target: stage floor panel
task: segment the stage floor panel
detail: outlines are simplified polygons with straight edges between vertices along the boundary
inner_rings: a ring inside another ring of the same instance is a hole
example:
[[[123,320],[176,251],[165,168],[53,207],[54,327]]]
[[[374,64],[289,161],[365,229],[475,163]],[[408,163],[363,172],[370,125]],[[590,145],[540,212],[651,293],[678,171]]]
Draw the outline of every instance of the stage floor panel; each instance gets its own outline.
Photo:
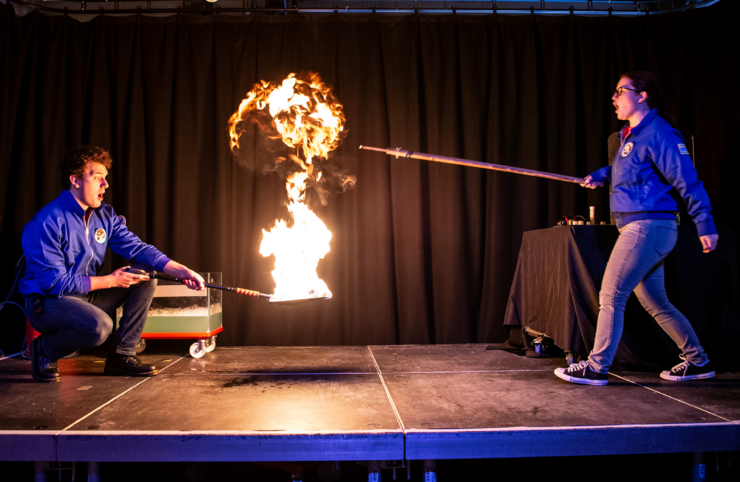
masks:
[[[30,361],[16,358],[0,361],[0,430],[62,430],[79,419],[133,387],[143,380],[129,377],[108,377],[103,375],[104,363],[96,363],[100,358],[87,356],[60,361],[59,365],[64,383],[42,384],[34,382],[30,372]],[[141,356],[146,363],[157,363],[161,366],[165,366],[161,361],[164,357],[157,355]]]
[[[354,374],[378,374],[367,346],[317,346],[315,347],[218,347],[212,352],[199,359],[188,357],[168,371],[169,374],[217,373],[230,374],[262,373],[283,374],[302,374],[322,373],[331,374],[341,373]]]
[[[157,352],[158,343],[152,341],[141,358],[162,368],[160,375],[152,378],[104,377],[102,358],[89,354],[59,362],[63,383],[47,385],[32,382],[29,362],[15,358],[0,360],[0,460],[28,460],[32,456],[52,461],[255,461],[372,460],[521,457],[729,450],[740,450],[739,373],[721,373],[716,379],[679,384],[661,380],[658,373],[614,372],[607,387],[578,386],[557,379],[552,370],[565,364],[563,359],[534,359],[499,350],[487,350],[486,344],[450,345],[300,347],[221,347],[195,360],[169,345]]]
[[[728,421],[732,420],[736,421],[740,420],[740,373],[717,373],[715,378],[704,380],[695,380],[677,383],[661,379],[658,373],[632,372],[619,372],[618,375],[647,389],[651,389],[702,410],[705,410]],[[707,421],[712,420],[708,416]]]
[[[552,372],[555,368],[563,366],[563,360],[550,358],[529,358],[502,350],[488,350],[488,344],[462,344],[460,345],[416,345],[372,346],[372,352],[380,368],[383,373],[444,372],[489,371],[532,371],[543,370]]]
[[[131,391],[72,428],[82,430],[166,431],[174,429],[184,431],[250,431],[308,433],[335,431],[399,430],[399,426],[377,375],[309,375],[287,376],[265,375],[165,375],[150,379],[142,389]]]
[[[387,375],[385,379],[405,429],[482,429],[490,427],[565,427],[584,426],[723,422],[727,420],[627,382],[611,377],[610,384],[603,387],[576,385],[556,379],[552,371],[526,372],[417,374]]]

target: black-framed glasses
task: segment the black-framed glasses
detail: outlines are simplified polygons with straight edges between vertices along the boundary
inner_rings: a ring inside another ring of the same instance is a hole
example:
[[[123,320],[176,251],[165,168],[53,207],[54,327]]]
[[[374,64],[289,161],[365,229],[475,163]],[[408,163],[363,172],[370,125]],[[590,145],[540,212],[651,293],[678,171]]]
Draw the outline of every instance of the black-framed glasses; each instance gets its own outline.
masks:
[[[620,97],[625,89],[626,90],[627,90],[635,92],[641,92],[640,90],[624,87],[618,87],[618,88],[614,90],[613,95],[612,97],[617,96],[615,97]]]

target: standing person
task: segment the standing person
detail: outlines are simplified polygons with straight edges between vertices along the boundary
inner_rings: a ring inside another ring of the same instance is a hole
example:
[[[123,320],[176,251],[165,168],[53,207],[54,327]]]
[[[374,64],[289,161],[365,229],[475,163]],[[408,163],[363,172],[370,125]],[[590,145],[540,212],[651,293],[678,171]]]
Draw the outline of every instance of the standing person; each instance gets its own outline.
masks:
[[[566,369],[558,368],[554,373],[561,379],[580,384],[606,385],[608,370],[614,358],[622,334],[625,306],[633,290],[643,306],[680,348],[682,362],[660,375],[663,379],[677,381],[710,378],[716,374],[690,323],[668,300],[665,289],[663,261],[675,245],[677,237],[676,194],[683,198],[696,226],[704,253],[712,252],[719,241],[708,196],[693,166],[681,134],[658,114],[662,99],[658,77],[648,72],[634,71],[622,74],[612,97],[618,118],[628,122],[620,132],[621,146],[611,166],[602,168],[586,177],[582,186],[589,188],[602,187],[606,179],[611,183],[610,208],[620,233],[605,270],[600,293],[600,308],[593,350],[587,359]]]
[[[23,230],[22,245],[27,264],[25,274],[18,287],[25,300],[25,311],[31,326],[42,334],[31,343],[32,375],[37,382],[61,382],[56,361],[80,349],[101,345],[113,329],[113,322],[107,314],[123,304],[123,314],[114,336],[112,349],[103,369],[106,375],[153,376],[159,373],[154,366],[144,364],[134,354],[143,329],[156,285],[147,275],[134,274],[122,268],[103,276],[98,275],[107,248],[142,267],[148,267],[185,279],[189,289],[204,290],[203,277],[186,267],[168,258],[154,247],[145,243],[127,229],[125,223],[102,198],[108,184],[105,178],[112,163],[109,153],[100,147],[82,146],[65,150],[60,166],[63,190],[60,196],[37,212]]]

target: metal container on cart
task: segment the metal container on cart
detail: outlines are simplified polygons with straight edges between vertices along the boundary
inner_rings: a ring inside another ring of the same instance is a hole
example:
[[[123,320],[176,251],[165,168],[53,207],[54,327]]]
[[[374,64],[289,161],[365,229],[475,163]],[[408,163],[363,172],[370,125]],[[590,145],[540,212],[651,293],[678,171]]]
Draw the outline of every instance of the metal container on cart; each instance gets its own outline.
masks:
[[[222,318],[222,291],[208,287],[203,291],[192,290],[179,283],[159,279],[149,311],[143,333],[137,349],[137,353],[144,351],[147,339],[196,339],[189,349],[191,357],[200,358],[206,353],[213,351],[216,345],[216,335],[223,331]],[[208,273],[200,273],[207,284],[221,285],[222,273]],[[116,323],[121,319],[123,309],[119,307],[117,312]]]

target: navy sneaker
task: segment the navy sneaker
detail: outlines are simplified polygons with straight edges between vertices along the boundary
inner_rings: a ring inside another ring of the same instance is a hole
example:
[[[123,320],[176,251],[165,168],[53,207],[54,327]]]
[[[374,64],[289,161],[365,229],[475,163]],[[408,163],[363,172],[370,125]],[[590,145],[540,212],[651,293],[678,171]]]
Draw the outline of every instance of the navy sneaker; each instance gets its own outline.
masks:
[[[603,374],[590,369],[588,360],[584,360],[577,364],[573,364],[566,368],[557,368],[554,373],[560,378],[567,381],[578,384],[594,385],[599,386],[608,384],[608,374]]]
[[[676,381],[686,381],[691,380],[713,378],[716,374],[711,361],[701,367],[693,364],[685,359],[683,354],[680,356],[684,361],[676,365],[669,371],[665,371],[661,372],[660,377],[667,380]]]

